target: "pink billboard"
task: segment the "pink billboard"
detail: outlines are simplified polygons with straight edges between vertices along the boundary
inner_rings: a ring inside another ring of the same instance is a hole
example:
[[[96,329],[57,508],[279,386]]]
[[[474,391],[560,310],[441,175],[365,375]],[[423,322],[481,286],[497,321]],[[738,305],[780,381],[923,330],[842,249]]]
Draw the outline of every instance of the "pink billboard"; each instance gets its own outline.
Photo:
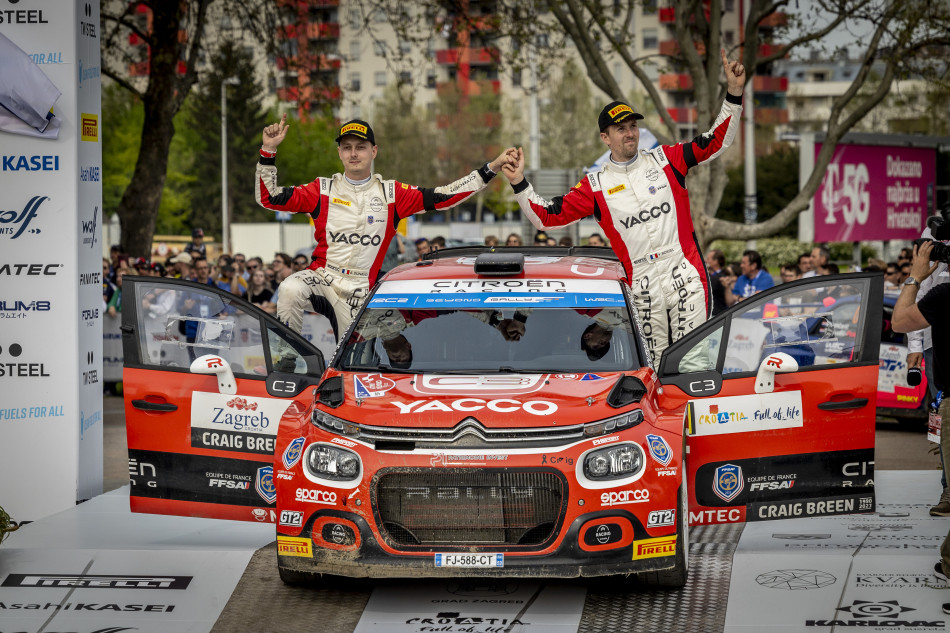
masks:
[[[814,199],[815,241],[911,240],[918,238],[924,228],[928,210],[928,190],[932,190],[935,183],[935,151],[931,149],[882,146],[838,144]],[[821,144],[816,143],[815,156],[821,149]]]

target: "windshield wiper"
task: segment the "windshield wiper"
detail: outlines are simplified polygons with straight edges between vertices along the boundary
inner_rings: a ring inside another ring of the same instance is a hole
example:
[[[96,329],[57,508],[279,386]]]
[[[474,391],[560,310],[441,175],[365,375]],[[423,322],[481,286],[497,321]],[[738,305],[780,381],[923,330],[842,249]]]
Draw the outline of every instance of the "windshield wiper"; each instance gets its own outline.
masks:
[[[407,369],[394,368],[389,365],[382,363],[372,366],[352,365],[343,367],[343,371],[376,371],[389,373],[406,374],[415,374],[419,373],[418,371]]]

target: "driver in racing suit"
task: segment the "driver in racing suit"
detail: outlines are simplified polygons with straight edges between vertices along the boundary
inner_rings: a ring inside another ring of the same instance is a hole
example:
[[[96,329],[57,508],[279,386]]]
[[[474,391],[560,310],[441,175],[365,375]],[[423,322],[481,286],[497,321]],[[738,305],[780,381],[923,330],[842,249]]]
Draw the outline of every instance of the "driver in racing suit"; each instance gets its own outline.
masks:
[[[270,210],[309,213],[313,219],[316,244],[309,267],[286,278],[278,287],[277,318],[295,331],[301,332],[304,309],[308,306],[327,316],[338,339],[356,313],[361,302],[377,279],[388,248],[400,220],[419,212],[452,208],[482,190],[508,160],[508,149],[492,161],[451,184],[435,188],[420,188],[372,174],[372,162],[378,150],[372,128],[365,121],[353,120],[342,125],[336,140],[344,171],[329,178],[319,178],[308,184],[292,187],[277,186],[276,149],[287,135],[286,113],[279,122],[264,128],[257,172],[256,201]]]
[[[594,215],[625,270],[642,323],[646,346],[657,363],[666,347],[705,321],[711,308],[711,297],[703,253],[694,234],[685,179],[689,169],[719,156],[732,142],[739,127],[745,68],[738,62],[729,62],[722,50],[721,55],[727,83],[727,94],[718,116],[710,130],[689,142],[638,151],[639,131],[636,121],[643,118],[628,105],[617,101],[608,104],[599,115],[600,136],[611,151],[611,157],[600,170],[589,174],[566,194],[549,201],[541,198],[524,178],[524,154],[519,147],[514,160],[502,168],[511,184],[521,209],[536,228],[562,227]]]

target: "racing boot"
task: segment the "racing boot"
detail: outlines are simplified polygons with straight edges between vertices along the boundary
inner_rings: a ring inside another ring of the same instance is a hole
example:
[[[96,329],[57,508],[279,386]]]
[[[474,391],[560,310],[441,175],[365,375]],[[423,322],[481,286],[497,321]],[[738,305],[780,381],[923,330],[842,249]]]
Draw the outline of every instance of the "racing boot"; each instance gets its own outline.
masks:
[[[938,504],[930,508],[929,513],[932,516],[950,516],[950,488],[944,488],[939,500]]]

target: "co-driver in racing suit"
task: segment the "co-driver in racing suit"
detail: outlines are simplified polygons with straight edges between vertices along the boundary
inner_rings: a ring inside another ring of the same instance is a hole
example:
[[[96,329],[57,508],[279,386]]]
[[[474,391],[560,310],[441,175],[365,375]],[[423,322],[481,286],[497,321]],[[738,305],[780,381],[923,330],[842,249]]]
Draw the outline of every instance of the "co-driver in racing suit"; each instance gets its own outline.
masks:
[[[739,62],[728,62],[723,50],[722,61],[727,81],[727,96],[711,129],[690,142],[638,151],[639,131],[636,121],[643,118],[627,104],[615,101],[605,107],[599,117],[600,136],[611,151],[611,157],[600,170],[589,174],[565,195],[548,201],[540,197],[523,177],[524,153],[519,147],[513,161],[503,168],[523,212],[538,229],[565,226],[593,215],[599,223],[623,266],[642,322],[646,344],[656,363],[668,345],[705,321],[711,308],[711,295],[702,251],[694,234],[685,179],[690,168],[717,157],[732,143],[739,125],[745,70]]]
[[[277,147],[285,137],[288,127],[285,114],[281,121],[265,127],[257,171],[256,199],[261,206],[271,210],[309,213],[314,221],[316,244],[309,267],[292,275],[283,281],[278,289],[277,318],[295,331],[301,332],[304,308],[309,306],[328,317],[338,339],[353,318],[361,302],[378,276],[390,242],[400,220],[421,211],[447,209],[461,203],[483,188],[508,159],[509,149],[493,161],[448,185],[432,189],[420,188],[372,174],[372,163],[378,152],[373,131],[366,121],[354,120],[343,124],[336,140],[344,171],[329,178],[318,178],[309,184],[293,187],[278,187],[275,160]]]

